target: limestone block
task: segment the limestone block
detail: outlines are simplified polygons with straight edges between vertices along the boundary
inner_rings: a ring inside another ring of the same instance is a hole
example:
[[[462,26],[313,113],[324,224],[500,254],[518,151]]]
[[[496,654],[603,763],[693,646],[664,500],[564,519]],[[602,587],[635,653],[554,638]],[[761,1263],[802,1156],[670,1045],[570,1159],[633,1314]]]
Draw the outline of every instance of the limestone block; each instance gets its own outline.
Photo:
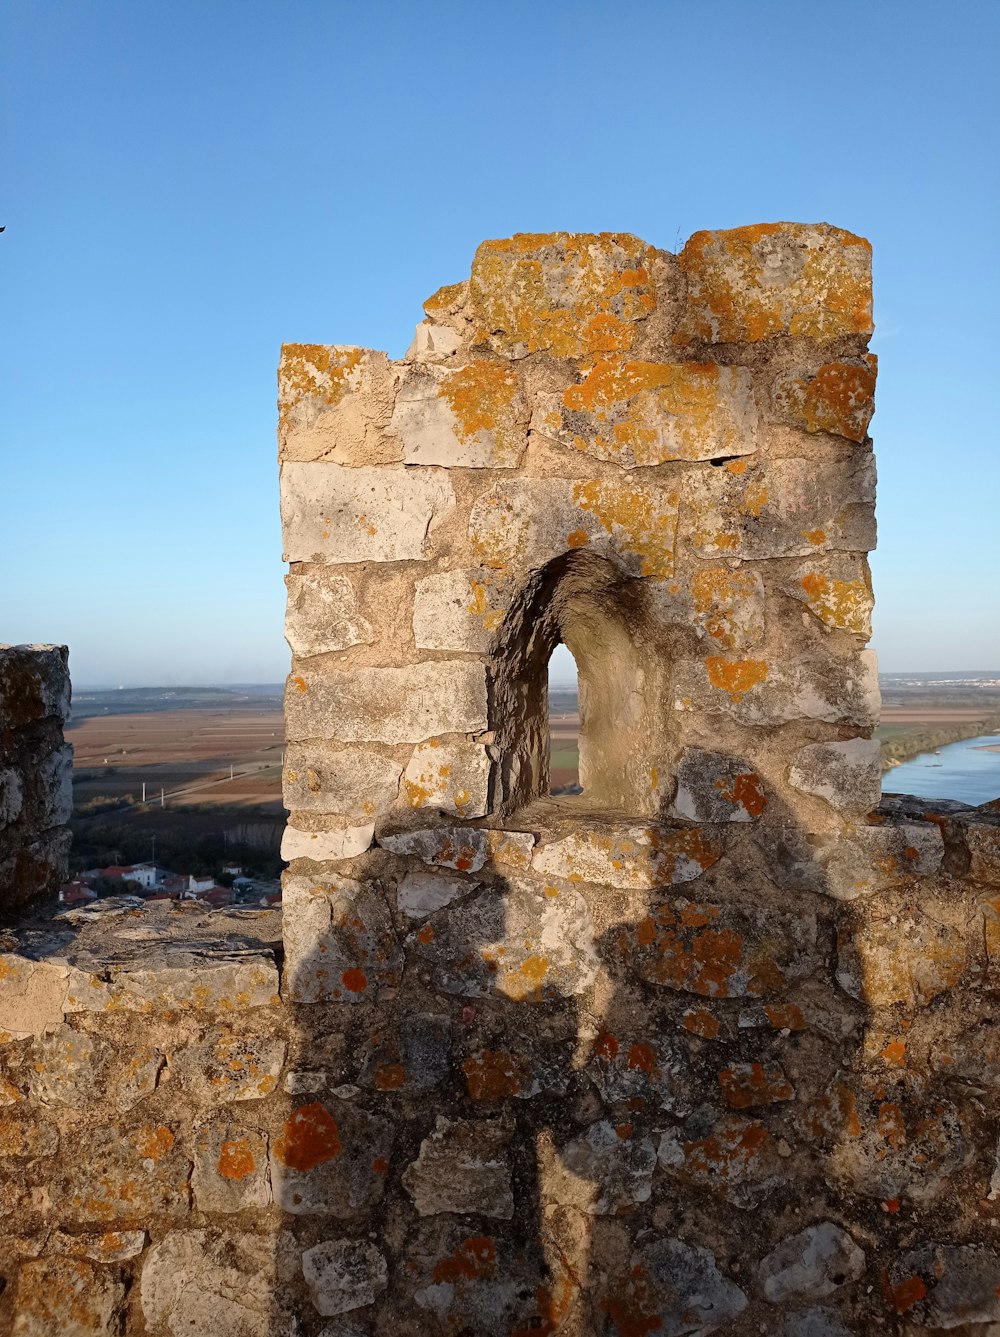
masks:
[[[827,659],[805,654],[796,661],[776,664],[767,658],[739,658],[712,655],[702,660],[679,660],[675,680],[675,709],[725,714],[748,725],[773,725],[801,719],[849,723],[861,727],[876,725],[881,707],[875,652],[862,651],[848,659]]]
[[[771,459],[755,458],[735,460],[719,468],[709,468],[690,479],[687,492],[694,548],[704,557],[717,559],[721,556],[749,559],[808,556],[833,550],[864,552],[875,548],[875,465],[872,455],[864,452],[848,462],[787,458]]]
[[[612,944],[618,958],[628,971],[646,982],[708,998],[770,997],[787,988],[791,982],[808,976],[819,964],[815,915],[804,913],[794,916],[767,907],[749,904],[744,908],[730,903],[696,902],[680,897],[654,902],[646,916],[634,924],[622,924],[613,931]]]
[[[255,1129],[243,1127],[228,1120],[218,1120],[203,1124],[195,1130],[194,1166],[192,1180],[196,1207],[201,1211],[227,1213],[266,1206],[271,1202],[266,1135]]]
[[[464,818],[481,817],[489,810],[489,790],[493,764],[484,745],[465,740],[443,740],[432,738],[416,747],[403,775],[403,796],[408,807],[413,809],[430,808]]]
[[[594,1041],[586,1070],[606,1103],[641,1100],[682,1116],[690,1113],[693,1075],[686,1049],[661,1035],[642,1037],[603,1030]]]
[[[780,585],[782,592],[804,603],[815,616],[828,626],[860,636],[867,640],[871,634],[871,616],[874,600],[868,563],[864,557],[851,554],[832,554],[801,563],[783,579]]]
[[[72,1157],[53,1163],[48,1181],[56,1217],[67,1224],[109,1223],[119,1220],[140,1224],[157,1216],[180,1217],[190,1211],[188,1182],[191,1166],[174,1127],[158,1122],[122,1126],[106,1125],[79,1128],[74,1132]]]
[[[584,1134],[568,1143],[562,1153],[563,1164],[576,1177],[587,1181],[592,1188],[588,1206],[590,1212],[596,1215],[614,1214],[631,1209],[649,1200],[653,1172],[657,1161],[656,1151],[650,1139],[628,1133],[623,1136],[610,1122],[601,1121],[590,1126]]]
[[[347,563],[422,560],[430,556],[429,530],[455,506],[453,489],[445,471],[399,467],[351,468],[329,463],[287,462],[281,468],[281,507],[285,561],[292,562]]]
[[[381,1027],[365,1047],[362,1065],[357,1080],[360,1086],[382,1092],[397,1092],[404,1094],[427,1091],[439,1085],[449,1075],[451,1023],[447,1014],[418,1013],[402,1018],[390,1028]]]
[[[388,1287],[388,1266],[384,1255],[373,1245],[366,1241],[348,1240],[326,1240],[305,1251],[302,1256],[302,1272],[314,1307],[322,1316],[334,1316],[371,1305]]]
[[[889,1275],[895,1312],[923,1329],[956,1329],[966,1331],[980,1324],[993,1324],[1000,1320],[1000,1253],[982,1244],[953,1244],[929,1242],[910,1251],[890,1264]]]
[[[125,965],[110,963],[100,976],[76,970],[70,978],[64,1006],[66,1013],[122,1010],[147,1013],[176,1010],[211,1011],[227,1010],[237,1007],[260,1007],[276,1003],[278,995],[278,974],[272,955],[266,952],[232,951],[223,948],[216,952],[207,951],[171,965],[169,955],[163,965],[157,965],[154,959],[146,970],[133,963]]]
[[[92,1234],[67,1234],[57,1230],[49,1239],[46,1249],[58,1255],[104,1263],[122,1262],[139,1255],[145,1246],[147,1238],[145,1230],[113,1231]]]
[[[754,342],[783,335],[828,341],[843,335],[868,335],[872,334],[871,246],[865,239],[826,224],[801,224],[785,222],[694,233],[677,258],[687,281],[687,304],[674,342],[680,344],[701,340],[712,343]]]
[[[285,638],[293,653],[302,657],[340,651],[356,644],[370,644],[376,639],[371,624],[359,614],[354,587],[346,576],[340,573],[319,569],[303,575],[292,573],[285,578],[288,595],[285,620]]]
[[[847,1282],[857,1280],[865,1273],[865,1254],[845,1231],[833,1222],[825,1221],[783,1239],[777,1248],[764,1257],[758,1268],[758,1274],[765,1296],[771,1303],[780,1304],[792,1299],[802,1300],[823,1299]]]
[[[511,1167],[506,1150],[511,1135],[499,1121],[453,1121],[438,1114],[433,1132],[421,1142],[418,1158],[403,1173],[402,1182],[418,1213],[425,1217],[443,1212],[472,1213],[481,1216],[510,1220],[514,1213]]]
[[[286,1052],[286,1043],[280,1035],[255,1036],[224,1026],[215,1026],[208,1029],[199,1041],[171,1054],[168,1059],[171,1077],[194,1100],[199,1108],[220,1106],[228,1103],[263,1099],[276,1091]]]
[[[664,581],[673,571],[678,508],[678,493],[659,484],[625,474],[615,479],[512,479],[506,486],[478,498],[471,511],[468,537],[480,561],[488,566],[521,570],[538,568],[553,558],[582,547],[613,559],[628,573]]]
[[[303,830],[287,824],[283,833],[280,850],[281,858],[288,862],[298,859],[308,859],[314,862],[326,862],[348,859],[362,853],[370,847],[374,833],[374,823],[367,823],[363,825],[323,831]]]
[[[429,964],[437,988],[448,994],[472,997],[502,996],[527,1003],[583,995],[598,976],[599,963],[594,944],[594,928],[586,901],[575,889],[545,885],[512,874],[506,893],[489,887],[464,904],[460,915],[445,910],[431,917],[407,939],[407,949]]]
[[[80,1260],[65,1258],[47,1258],[24,1262],[21,1266],[17,1282],[12,1333],[15,1337],[50,1337],[57,1332],[62,1337],[115,1337],[119,1333],[126,1288],[112,1273],[94,1267]]]
[[[527,447],[527,409],[517,371],[508,364],[475,357],[459,367],[415,366],[404,371],[389,429],[401,439],[405,464],[473,468],[517,468]]]
[[[764,587],[760,573],[749,569],[732,569],[722,564],[700,565],[690,576],[691,620],[699,636],[709,638],[709,643],[722,651],[737,651],[755,648],[763,639],[765,634]]]
[[[459,878],[423,872],[406,872],[397,889],[397,907],[400,913],[410,918],[421,918],[438,910],[476,889],[480,884]]]
[[[441,827],[418,829],[397,833],[380,834],[378,843],[384,848],[399,855],[419,858],[432,866],[451,868],[458,871],[474,873],[483,868],[491,854],[491,848],[495,841],[495,834],[480,828],[468,827]]]
[[[719,1271],[715,1256],[708,1250],[671,1238],[655,1238],[646,1242],[630,1256],[628,1272],[615,1278],[603,1303],[617,1333],[633,1333],[691,1334],[695,1337],[727,1329],[747,1307],[748,1301],[742,1290]]]
[[[757,449],[757,414],[753,399],[751,373],[746,369],[707,362],[661,363],[602,358],[564,392],[541,397],[532,422],[535,429],[573,449],[630,469],[680,460],[692,461],[751,454]]]
[[[36,1040],[32,1047],[30,1085],[31,1095],[43,1105],[78,1107],[96,1101],[103,1092],[110,1055],[109,1047],[102,1041],[64,1024]]]
[[[658,1150],[659,1165],[670,1177],[699,1190],[714,1192],[732,1204],[745,1210],[757,1207],[789,1177],[789,1167],[780,1155],[776,1137],[759,1121],[730,1114],[715,1118],[708,1109],[698,1110],[685,1125],[667,1130],[661,1138]]]
[[[509,606],[513,584],[499,572],[487,567],[473,567],[428,576],[416,583],[413,618],[414,637],[417,648],[481,653],[488,650]]]
[[[282,346],[278,375],[279,393],[279,454],[282,461],[328,461],[346,465],[376,464],[400,459],[399,445],[387,431],[394,400],[397,374],[385,353],[359,347],[289,344]]]
[[[34,961],[15,953],[1,953],[0,958],[0,1037],[39,1034],[62,1022],[71,972],[67,966]]]
[[[625,889],[646,889],[693,880],[718,861],[724,850],[717,832],[695,827],[667,827],[634,824],[583,829],[537,848],[532,858],[532,868],[543,876],[583,881]]]
[[[497,354],[518,358],[534,352],[548,352],[559,358],[578,358],[593,354],[629,351],[638,335],[638,325],[655,309],[657,296],[652,277],[655,253],[652,247],[628,234],[549,234],[518,234],[511,238],[481,243],[474,258],[468,292],[469,314],[473,323],[473,343],[483,342]]]
[[[853,930],[843,930],[839,938],[836,977],[844,991],[873,1008],[902,1004],[909,1007],[925,1005],[934,998],[950,991],[960,984],[969,964],[968,944],[960,927],[941,923],[917,910],[892,922],[891,918],[859,923]]]
[[[379,990],[399,985],[403,960],[384,895],[374,887],[351,879],[326,876],[313,878],[286,873],[283,884],[286,991],[291,1000],[302,1003],[325,1002],[362,1003],[378,997]]]
[[[774,385],[773,398],[776,411],[786,421],[811,433],[826,432],[839,435],[858,443],[866,441],[868,425],[873,415],[877,359],[874,355],[867,355],[857,363],[843,362],[828,362],[811,371],[784,376]]]
[[[684,749],[677,770],[677,790],[671,809],[671,815],[700,822],[750,822],[763,815],[767,807],[767,798],[764,785],[759,775],[749,765],[738,758],[690,747]]]
[[[839,900],[854,900],[894,886],[907,877],[927,877],[938,871],[945,851],[940,831],[933,823],[905,823],[855,827],[846,835],[807,838],[800,829],[787,827],[755,827],[753,837],[765,856],[768,875],[777,886],[790,891],[807,891],[825,894]]]
[[[340,672],[294,674],[288,681],[285,700],[286,734],[291,743],[311,739],[335,739],[345,742],[417,743],[442,734],[481,732],[487,728],[487,702],[485,670],[482,664],[438,661],[397,668],[361,668]]]
[[[824,799],[837,809],[866,813],[877,807],[881,794],[881,748],[877,739],[856,738],[845,741],[808,745],[798,752],[789,772],[789,781],[794,788]]]
[[[141,1277],[141,1308],[151,1337],[223,1337],[223,1333],[241,1337],[291,1337],[292,1325],[281,1320],[276,1294],[276,1281],[283,1271],[281,1254],[289,1247],[284,1237],[275,1238],[273,1230],[261,1235],[204,1230],[172,1231],[152,1246],[145,1259]]]
[[[421,364],[443,362],[453,357],[463,343],[459,333],[446,325],[438,324],[430,320],[424,320],[415,327],[414,338],[404,357],[404,362]]]
[[[403,765],[377,752],[359,747],[343,747],[313,739],[303,743],[289,743],[286,752],[283,779],[283,802],[289,810],[307,813],[338,815],[358,819],[371,818],[390,807],[397,797]]]
[[[300,1107],[286,1121],[282,1134],[272,1142],[271,1177],[275,1204],[293,1215],[320,1215],[348,1219],[369,1214],[381,1199],[392,1152],[393,1124],[345,1101],[332,1098],[325,1103],[317,1101]]]

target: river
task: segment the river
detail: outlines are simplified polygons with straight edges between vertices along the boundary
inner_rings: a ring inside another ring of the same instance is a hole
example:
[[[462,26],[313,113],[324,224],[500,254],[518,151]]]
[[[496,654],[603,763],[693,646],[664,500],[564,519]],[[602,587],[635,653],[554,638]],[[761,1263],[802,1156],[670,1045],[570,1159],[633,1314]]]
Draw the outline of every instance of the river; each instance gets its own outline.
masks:
[[[946,798],[977,805],[1000,797],[1000,734],[972,738],[941,747],[937,752],[922,754],[886,772],[882,778],[883,792],[906,793],[925,798]],[[982,750],[993,746],[997,751]]]

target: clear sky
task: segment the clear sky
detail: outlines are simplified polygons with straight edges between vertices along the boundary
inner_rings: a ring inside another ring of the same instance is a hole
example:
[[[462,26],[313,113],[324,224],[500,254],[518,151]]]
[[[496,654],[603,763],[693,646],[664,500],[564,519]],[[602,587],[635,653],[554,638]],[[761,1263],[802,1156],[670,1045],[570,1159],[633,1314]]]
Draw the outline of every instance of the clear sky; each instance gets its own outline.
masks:
[[[356,343],[403,354],[429,293],[466,275],[477,242],[521,230],[625,230],[672,250],[695,230],[774,220],[828,221],[866,235],[874,243],[879,384],[873,431],[880,469],[876,644],[884,669],[1000,668],[1000,453],[997,428],[998,168],[1000,9],[995,0],[755,3],[738,0],[168,0],[4,0],[0,14],[3,141],[0,156],[0,451],[0,640],[68,641],[77,685],[278,681],[286,670],[275,454],[275,369],[281,341]]]

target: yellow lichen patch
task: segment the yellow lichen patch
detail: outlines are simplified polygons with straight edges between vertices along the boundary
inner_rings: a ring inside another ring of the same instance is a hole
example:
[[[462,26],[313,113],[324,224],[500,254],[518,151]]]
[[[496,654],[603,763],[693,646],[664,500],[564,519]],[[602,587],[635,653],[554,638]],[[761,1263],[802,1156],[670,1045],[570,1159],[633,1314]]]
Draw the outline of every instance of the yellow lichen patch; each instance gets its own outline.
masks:
[[[448,405],[454,415],[457,435],[467,441],[485,437],[494,444],[494,466],[517,465],[527,442],[525,432],[518,424],[520,385],[517,373],[505,364],[484,359],[474,359],[465,366],[445,376],[439,384],[437,393]]]
[[[727,692],[735,703],[754,687],[766,681],[768,674],[768,661],[754,659],[728,660],[720,656],[711,656],[706,659],[706,670],[710,683],[719,690]]]
[[[813,613],[828,625],[865,637],[870,634],[870,619],[873,600],[870,585],[866,579],[845,580],[832,577],[820,571],[810,571],[798,581],[806,603]]]
[[[688,306],[674,339],[679,345],[698,339],[717,343],[754,342],[785,334],[826,340],[849,334],[871,333],[871,247],[864,239],[828,225],[776,223],[712,232],[700,232],[691,237],[677,259],[687,279]]]
[[[336,405],[356,383],[362,360],[367,350],[358,347],[296,344],[287,344],[282,347],[279,371],[279,409],[283,412],[305,397],[314,398],[327,405]]]
[[[868,425],[874,411],[874,395],[877,361],[873,355],[865,358],[865,365],[834,362],[822,364],[812,377],[796,378],[784,381],[776,388],[775,401],[780,411],[792,421],[811,432],[829,432],[860,443],[866,439]]]
[[[721,649],[732,650],[751,644],[763,635],[762,589],[759,576],[749,571],[731,569],[725,566],[714,565],[699,568],[691,577],[691,592],[696,621]]]
[[[615,540],[620,551],[637,554],[641,559],[641,575],[660,580],[668,578],[673,572],[677,514],[676,505],[660,506],[652,492],[630,487],[627,482],[605,482],[591,480],[573,484],[573,501],[583,510],[592,514]]]
[[[464,282],[442,286],[423,303],[423,309],[429,315],[439,314],[455,306],[462,298],[466,286]]]
[[[625,352],[633,345],[636,323],[654,311],[657,299],[650,272],[655,254],[650,246],[627,234],[550,234],[520,234],[508,239],[484,242],[475,253],[470,282],[470,302],[478,340],[488,340],[497,352],[518,355],[546,350],[558,357],[574,358],[605,352]]]

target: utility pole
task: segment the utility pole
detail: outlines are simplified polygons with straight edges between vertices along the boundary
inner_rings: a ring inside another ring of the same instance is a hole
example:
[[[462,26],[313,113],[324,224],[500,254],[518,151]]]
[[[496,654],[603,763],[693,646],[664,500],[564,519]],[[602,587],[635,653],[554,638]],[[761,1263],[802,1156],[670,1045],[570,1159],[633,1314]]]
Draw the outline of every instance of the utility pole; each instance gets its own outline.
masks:
[[[231,762],[230,771],[230,780],[232,781],[234,777],[234,770],[233,765]]]
[[[146,800],[146,783],[144,780],[142,783],[142,803],[145,804]]]
[[[164,796],[164,791],[161,787],[161,808],[165,807]]]

